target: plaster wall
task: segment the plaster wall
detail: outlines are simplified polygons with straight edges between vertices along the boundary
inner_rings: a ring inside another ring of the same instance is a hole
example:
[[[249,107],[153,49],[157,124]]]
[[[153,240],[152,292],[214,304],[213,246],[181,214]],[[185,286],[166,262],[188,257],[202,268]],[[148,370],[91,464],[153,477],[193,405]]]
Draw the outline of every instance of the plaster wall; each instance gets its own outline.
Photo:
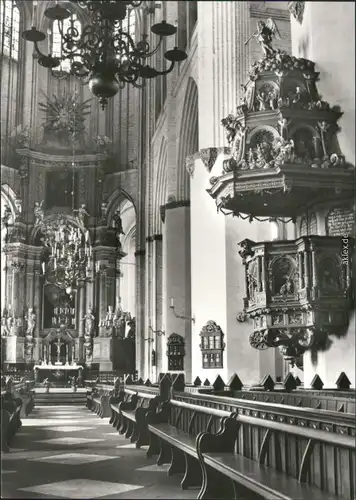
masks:
[[[195,317],[195,322],[192,326],[192,379],[198,376],[204,381],[207,377],[212,383],[219,373],[226,382],[227,371],[226,362],[226,348],[224,354],[224,368],[220,370],[210,369],[202,369],[202,359],[200,347],[200,338],[199,333],[208,320],[214,320],[221,328],[225,335],[226,342],[227,321],[226,266],[226,258],[225,219],[217,213],[215,205],[205,191],[210,186],[208,181],[209,175],[201,160],[196,160],[195,170],[190,184],[191,194],[191,255],[192,313]]]
[[[291,22],[292,34],[292,47],[293,55],[310,59],[316,62],[317,70],[321,72],[318,87],[321,97],[332,105],[339,105],[343,114],[339,122],[341,129],[339,136],[339,142],[341,150],[349,162],[355,164],[355,48],[354,44],[355,34],[355,2],[310,2],[305,2],[305,9],[302,25],[292,18]],[[317,362],[313,364],[309,353],[304,354],[304,379],[305,387],[309,387],[314,375],[318,374],[324,382],[324,388],[335,388],[335,382],[341,372],[345,372],[355,388],[355,310],[351,316],[348,330],[346,335],[340,338],[331,335],[331,346],[324,352],[319,352]],[[325,234],[325,228],[323,224],[319,224],[320,230],[319,234]]]
[[[227,367],[227,379],[235,372],[244,384],[248,385],[259,382],[267,373],[276,376],[276,358],[278,354],[275,349],[269,349],[265,351],[259,351],[252,348],[249,343],[249,336],[252,331],[252,323],[250,319],[242,323],[237,322],[236,315],[243,310],[243,299],[246,295],[245,282],[245,272],[241,257],[238,252],[240,250],[238,243],[246,238],[256,241],[271,240],[270,224],[266,222],[254,222],[250,223],[246,220],[226,216],[225,220],[226,262],[226,293],[227,307],[226,312],[227,318],[226,331],[227,347],[226,351]]]
[[[332,105],[339,105],[343,114],[340,120],[341,131],[339,135],[340,147],[347,160],[355,165],[355,26],[355,2],[316,2],[310,1],[305,3],[305,9],[303,21],[301,25],[293,18],[291,19],[292,39],[292,47],[293,55],[310,59],[316,62],[316,67],[320,74],[320,80],[317,85],[322,98]]]

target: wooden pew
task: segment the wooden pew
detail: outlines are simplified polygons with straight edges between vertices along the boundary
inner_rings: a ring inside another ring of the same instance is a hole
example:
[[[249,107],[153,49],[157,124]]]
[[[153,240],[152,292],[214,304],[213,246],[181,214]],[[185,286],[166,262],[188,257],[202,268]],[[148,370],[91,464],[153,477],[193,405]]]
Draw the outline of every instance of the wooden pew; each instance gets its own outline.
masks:
[[[167,474],[184,473],[181,483],[182,490],[193,486],[201,486],[202,480],[201,471],[199,464],[196,446],[196,438],[200,432],[204,430],[219,433],[224,429],[224,421],[232,414],[224,411],[182,402],[172,399],[163,403],[161,408],[157,413],[149,412],[146,417],[149,434],[149,447],[147,453],[147,457],[158,454],[157,464],[171,463]]]
[[[11,393],[7,393],[2,396],[1,407],[1,451],[5,452],[9,452],[9,446],[15,434],[22,424],[20,417],[20,414],[22,406],[22,402],[21,398],[15,398]]]
[[[344,434],[338,434],[308,427],[296,426],[234,413],[226,420],[223,432],[214,435],[209,432],[202,432],[197,439],[197,451],[202,471],[203,483],[197,499],[218,498],[247,498],[253,493],[264,499],[297,500],[320,500],[353,499],[355,494],[355,475],[351,473],[355,464],[355,437]],[[350,475],[354,476],[350,482]]]
[[[101,384],[97,384],[91,391],[87,391],[86,398],[86,405],[88,409],[95,413],[101,418],[111,417],[111,411],[109,401],[112,395],[116,393],[118,389],[114,386]]]
[[[156,393],[138,391],[130,388],[125,388],[121,396],[121,402],[111,402],[110,405],[112,412],[112,417],[110,421],[116,429],[133,443],[135,443],[137,448],[142,446],[148,444],[148,430],[145,417],[148,412],[155,412],[160,402],[160,396]]]

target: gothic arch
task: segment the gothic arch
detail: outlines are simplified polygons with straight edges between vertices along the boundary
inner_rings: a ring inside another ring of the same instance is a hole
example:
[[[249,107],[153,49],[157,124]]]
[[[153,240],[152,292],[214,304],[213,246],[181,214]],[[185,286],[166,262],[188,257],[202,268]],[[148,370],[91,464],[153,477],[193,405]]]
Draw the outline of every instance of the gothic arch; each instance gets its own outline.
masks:
[[[137,215],[137,211],[136,206],[132,198],[126,191],[121,188],[118,188],[111,194],[107,201],[107,225],[110,226],[115,212],[119,206],[123,204],[127,201],[131,203],[133,207],[135,214],[135,220]]]
[[[153,215],[152,234],[161,234],[162,230],[162,222],[160,216],[160,207],[166,203],[167,183],[167,146],[165,138],[163,136],[161,143],[159,155],[157,168],[154,181],[153,197]]]
[[[177,178],[177,200],[185,200],[189,199],[189,177],[185,165],[186,156],[196,153],[199,149],[198,142],[198,88],[193,78],[189,77],[187,84],[181,119],[179,134]]]
[[[14,190],[7,184],[2,184],[1,187],[1,196],[9,207],[12,213],[13,217],[14,217],[16,212],[15,207],[15,201],[17,198],[17,196]]]

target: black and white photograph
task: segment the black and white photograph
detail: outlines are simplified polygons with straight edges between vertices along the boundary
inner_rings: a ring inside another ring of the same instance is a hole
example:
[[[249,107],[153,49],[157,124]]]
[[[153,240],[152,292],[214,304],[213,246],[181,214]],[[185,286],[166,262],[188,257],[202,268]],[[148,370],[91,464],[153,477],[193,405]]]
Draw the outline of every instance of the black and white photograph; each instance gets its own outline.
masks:
[[[0,498],[9,499],[307,500],[356,500],[356,332],[355,1],[113,0],[0,0],[1,274],[1,469]]]

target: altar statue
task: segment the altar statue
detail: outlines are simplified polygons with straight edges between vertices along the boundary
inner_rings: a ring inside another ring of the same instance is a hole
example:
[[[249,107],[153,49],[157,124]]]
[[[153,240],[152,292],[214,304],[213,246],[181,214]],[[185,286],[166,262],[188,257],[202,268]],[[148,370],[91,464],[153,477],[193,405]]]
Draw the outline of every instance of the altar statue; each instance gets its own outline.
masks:
[[[4,226],[11,224],[12,220],[13,219],[11,210],[9,206],[9,205],[6,204],[4,208],[4,211],[2,216],[1,221]]]
[[[87,314],[82,318],[82,321],[85,321],[85,336],[90,338],[94,336],[95,318],[92,307],[89,307]]]
[[[82,204],[80,208],[73,211],[77,213],[77,216],[76,216],[78,220],[82,226],[85,226],[86,217],[90,215],[89,214],[86,209],[86,205],[84,204]]]
[[[10,336],[15,334],[15,329],[16,323],[15,318],[10,305],[7,310],[4,314],[4,322],[1,324],[4,324],[4,329],[6,332],[6,336]]]
[[[113,328],[114,327],[115,317],[116,317],[113,309],[113,306],[108,306],[108,310],[107,312],[104,320],[102,320],[100,326],[105,328],[108,329],[108,330]]]
[[[122,220],[119,212],[118,211],[114,213],[113,220],[113,226],[116,230],[118,235],[120,236],[121,234],[124,235],[125,233],[123,230]]]
[[[42,223],[44,218],[44,210],[43,206],[44,202],[43,200],[40,202],[35,202],[34,212],[35,220],[35,225],[38,225]]]
[[[27,322],[27,324],[26,335],[29,336],[33,337],[36,325],[36,313],[35,315],[34,310],[32,307],[28,309],[28,313],[26,317],[25,318]]]

